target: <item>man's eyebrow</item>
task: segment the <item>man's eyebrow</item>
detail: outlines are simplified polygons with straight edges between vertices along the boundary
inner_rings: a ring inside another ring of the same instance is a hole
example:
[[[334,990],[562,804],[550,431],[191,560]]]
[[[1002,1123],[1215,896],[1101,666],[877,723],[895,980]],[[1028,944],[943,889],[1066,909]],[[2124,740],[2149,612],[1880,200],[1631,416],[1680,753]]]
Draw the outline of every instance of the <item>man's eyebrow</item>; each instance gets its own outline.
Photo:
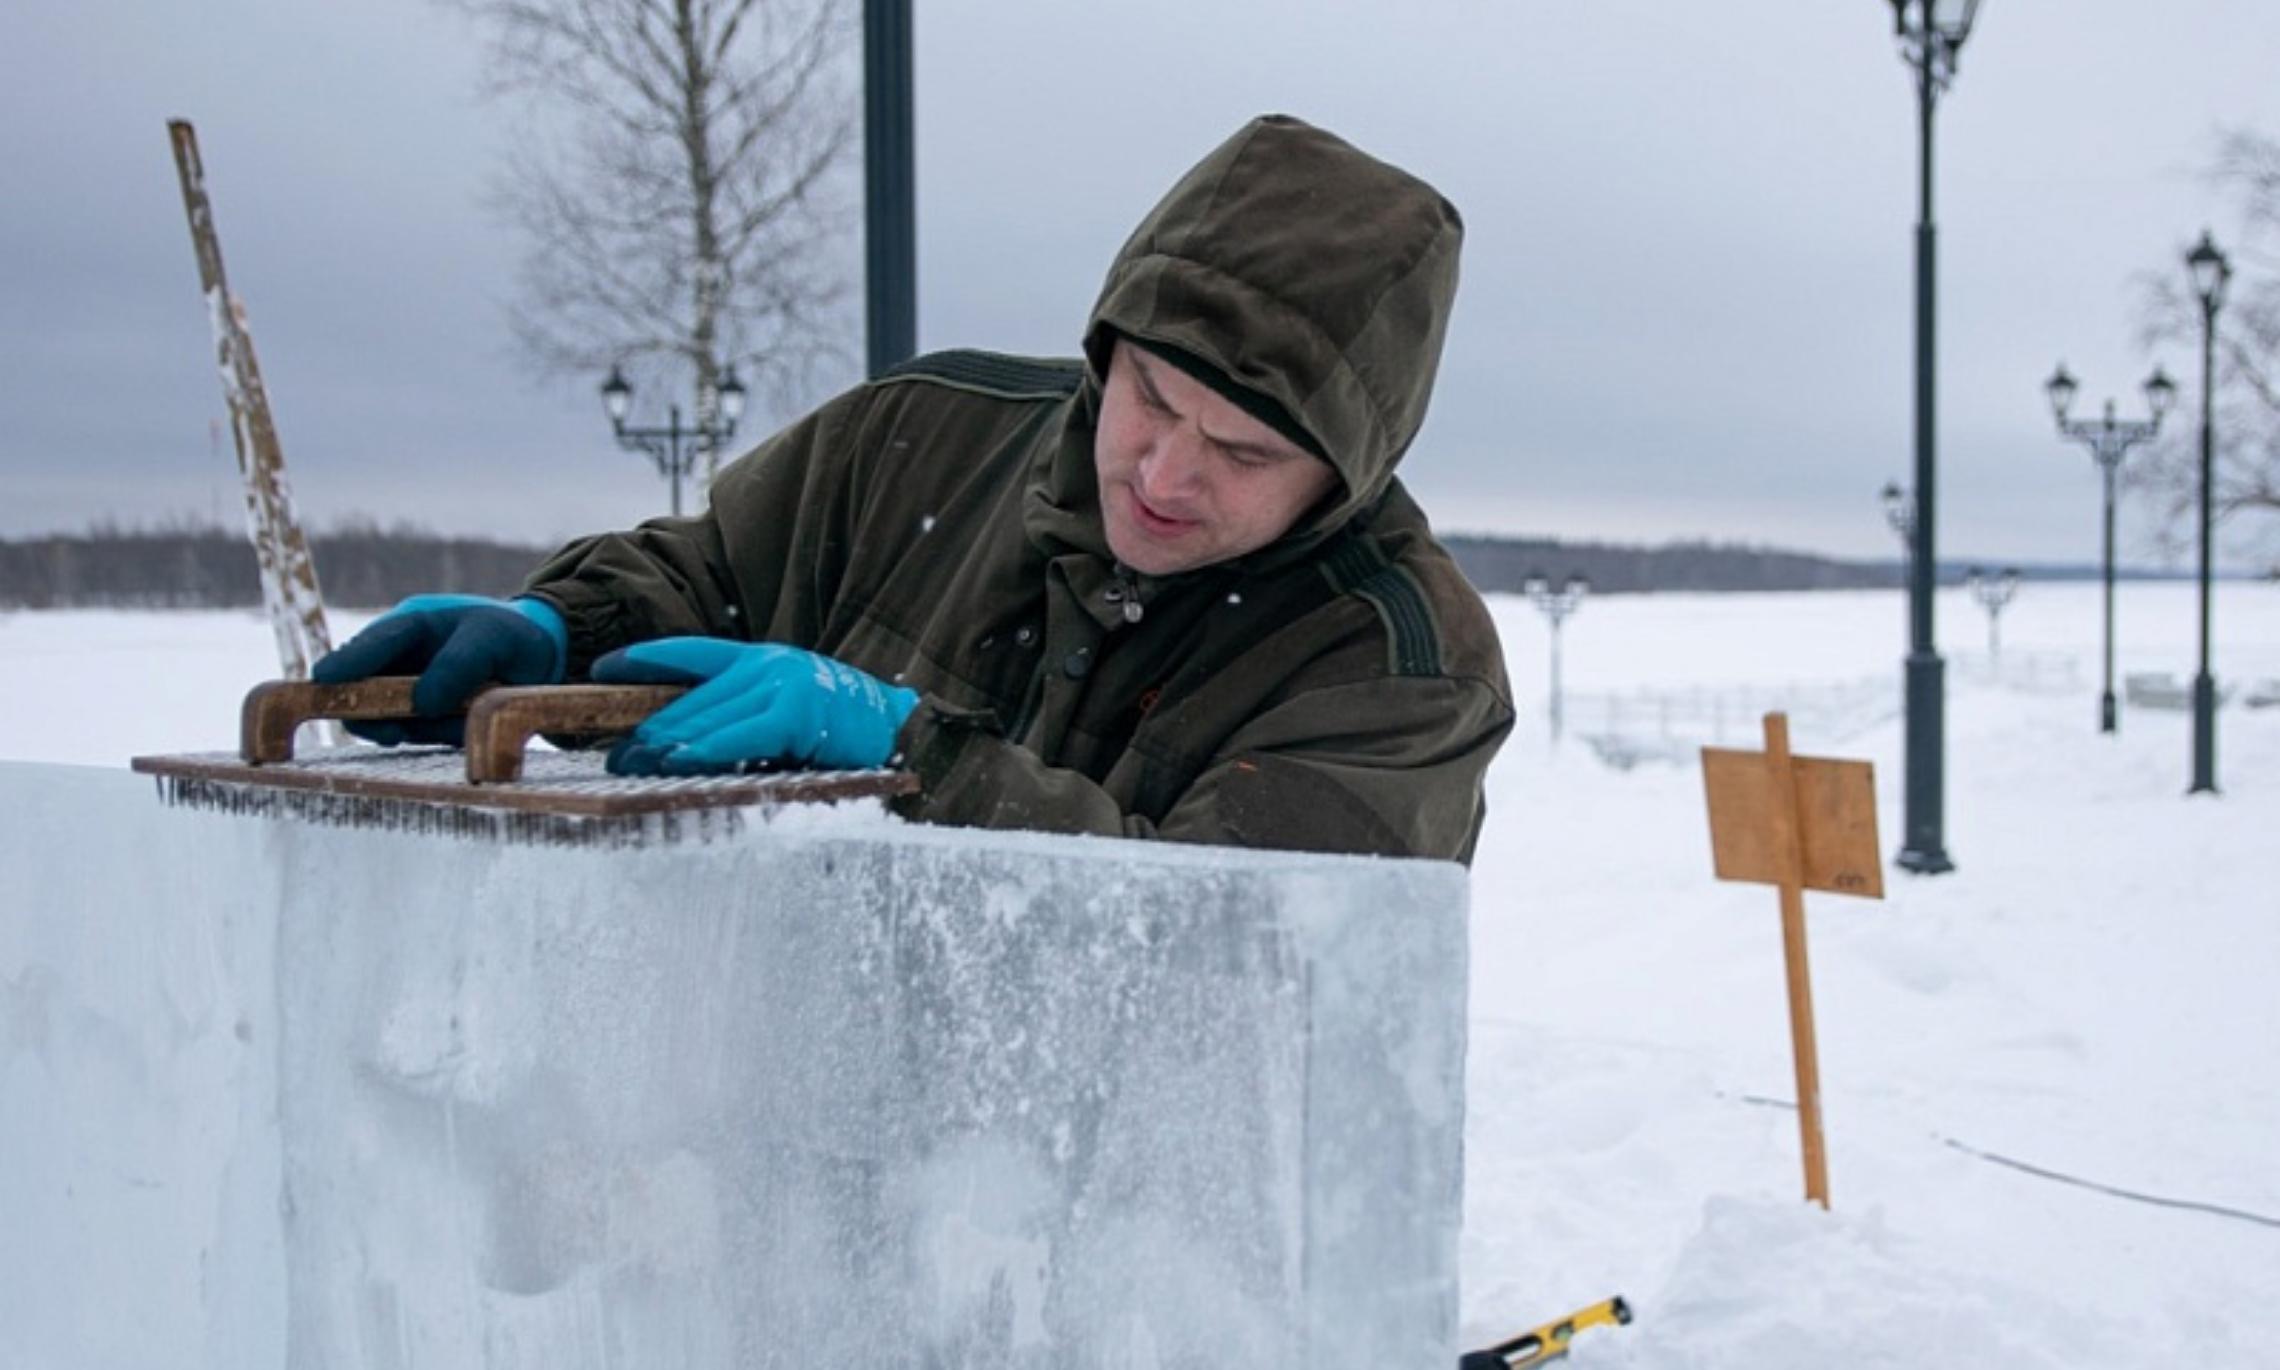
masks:
[[[1149,400],[1159,407],[1170,411],[1171,407],[1164,398],[1154,376],[1151,362],[1144,360],[1143,355],[1136,350],[1132,355],[1135,372],[1141,387]]]
[[[1224,451],[1262,461],[1283,461],[1299,454],[1294,451],[1239,439],[1223,438],[1204,430],[1199,429],[1205,439]],[[1177,413],[1160,392],[1153,373],[1154,360],[1135,350],[1133,357],[1135,374],[1141,387],[1150,401],[1168,412]]]

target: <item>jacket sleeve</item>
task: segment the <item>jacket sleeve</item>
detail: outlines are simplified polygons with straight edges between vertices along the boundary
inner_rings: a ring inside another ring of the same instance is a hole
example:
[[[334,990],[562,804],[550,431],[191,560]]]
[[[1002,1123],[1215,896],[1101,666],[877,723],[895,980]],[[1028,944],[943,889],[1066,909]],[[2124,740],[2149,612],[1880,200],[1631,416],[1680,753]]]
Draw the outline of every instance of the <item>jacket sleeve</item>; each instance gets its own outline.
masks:
[[[846,566],[852,513],[862,499],[854,439],[862,418],[864,393],[860,388],[836,399],[729,464],[713,484],[707,509],[691,517],[651,519],[631,531],[586,537],[559,550],[530,576],[520,593],[544,600],[562,613],[569,634],[568,677],[582,679],[595,658],[630,643],[679,634],[813,645]]]
[[[897,805],[904,816],[930,822],[1246,846],[1470,861],[1483,818],[1482,783],[1489,763],[1513,723],[1511,707],[1488,681],[1423,676],[1330,686],[1294,695],[1242,726],[1157,822],[1124,811],[1106,791],[1077,772],[1055,768],[996,734],[988,717],[963,714],[929,699],[916,710],[901,734],[905,763],[920,776],[923,791]]]

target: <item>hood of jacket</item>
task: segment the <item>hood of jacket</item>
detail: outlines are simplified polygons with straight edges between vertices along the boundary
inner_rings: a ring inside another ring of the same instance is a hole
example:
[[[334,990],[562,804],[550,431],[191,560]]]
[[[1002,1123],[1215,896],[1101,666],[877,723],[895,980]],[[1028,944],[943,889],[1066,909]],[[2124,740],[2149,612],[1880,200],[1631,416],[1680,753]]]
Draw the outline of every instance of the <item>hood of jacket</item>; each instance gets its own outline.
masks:
[[[1251,121],[1186,174],[1138,226],[1113,263],[1084,335],[1087,375],[1070,424],[1029,504],[1031,529],[1047,542],[1098,553],[1105,551],[1092,460],[1092,426],[1111,348],[1119,334],[1179,348],[1286,411],[1315,441],[1340,476],[1340,489],[1274,545],[1251,555],[1279,561],[1327,538],[1381,498],[1425,417],[1457,284],[1462,222],[1455,208],[1427,183],[1293,117],[1275,115]]]

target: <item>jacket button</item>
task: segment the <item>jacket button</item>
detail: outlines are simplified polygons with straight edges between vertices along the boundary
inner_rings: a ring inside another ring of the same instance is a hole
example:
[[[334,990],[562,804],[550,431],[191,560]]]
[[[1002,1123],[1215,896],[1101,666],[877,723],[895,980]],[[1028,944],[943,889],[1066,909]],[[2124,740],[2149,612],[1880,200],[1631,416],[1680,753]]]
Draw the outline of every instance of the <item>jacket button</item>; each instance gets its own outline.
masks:
[[[1064,659],[1063,666],[1064,674],[1073,679],[1081,679],[1089,673],[1092,665],[1092,655],[1089,649],[1081,648],[1072,652]]]
[[[1028,646],[1032,644],[1036,637],[1035,629],[1027,624],[1016,629],[1014,636],[1016,643],[1022,646]]]

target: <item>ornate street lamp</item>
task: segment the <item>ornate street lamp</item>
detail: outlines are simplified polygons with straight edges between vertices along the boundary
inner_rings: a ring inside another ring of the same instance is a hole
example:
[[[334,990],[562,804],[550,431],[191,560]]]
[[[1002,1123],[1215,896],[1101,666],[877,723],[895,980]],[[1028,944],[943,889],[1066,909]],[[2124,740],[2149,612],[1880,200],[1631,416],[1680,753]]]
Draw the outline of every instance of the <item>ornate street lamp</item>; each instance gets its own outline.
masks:
[[[1999,677],[1999,615],[2016,595],[2021,577],[2017,567],[2006,568],[1998,575],[1990,576],[1982,568],[1974,566],[1968,570],[1967,585],[1973,597],[1988,615],[1990,671]]]
[[[1886,522],[1899,539],[1903,553],[1901,565],[1903,587],[1913,586],[1912,565],[1915,518],[1914,503],[1907,490],[1896,481],[1887,481],[1879,494]],[[1913,625],[1913,610],[1911,601],[1909,623]]]
[[[1932,210],[1933,118],[1937,96],[1953,82],[1960,51],[1973,26],[1980,0],[1889,0],[1902,56],[1917,78],[1920,138],[1920,214],[1916,232],[1914,540],[1910,560],[1910,651],[1906,661],[1906,773],[1903,847],[1895,860],[1904,870],[1937,874],[1954,869],[1942,838],[1944,666],[1934,647],[1934,604],[1936,591],[1934,341],[1935,230]]]
[[[2203,393],[2200,463],[2199,526],[2199,669],[2194,682],[2193,779],[2188,793],[2215,792],[2215,688],[2211,664],[2213,438],[2214,339],[2217,317],[2231,272],[2228,261],[2207,230],[2186,259],[2204,314]]]
[[[1523,591],[1538,610],[1546,616],[1550,627],[1550,730],[1553,741],[1557,742],[1561,736],[1563,711],[1561,673],[1561,627],[1582,603],[1589,590],[1588,580],[1580,574],[1571,573],[1557,588],[1541,571],[1531,570],[1523,580]]]
[[[683,424],[678,403],[669,407],[669,423],[663,427],[630,427],[625,421],[631,409],[633,387],[616,365],[599,389],[614,435],[623,450],[648,454],[671,485],[670,512],[676,518],[682,513],[681,483],[700,455],[732,438],[744,408],[746,392],[732,365],[727,367],[717,388],[721,421],[714,425]]]
[[[2070,421],[2066,415],[2079,387],[2061,362],[2045,385],[2059,433],[2088,447],[2102,474],[2104,491],[2103,546],[2104,618],[2103,684],[2100,702],[2100,732],[2113,735],[2118,727],[2114,687],[2115,515],[2118,466],[2131,446],[2156,436],[2162,419],[2174,400],[2176,386],[2158,366],[2143,384],[2150,419],[2118,421],[2114,400],[2107,399],[2101,421]]]
[[[1886,521],[1902,545],[1904,566],[1912,559],[1916,516],[1914,501],[1907,489],[1895,481],[1888,481],[1880,490],[1880,500]]]

